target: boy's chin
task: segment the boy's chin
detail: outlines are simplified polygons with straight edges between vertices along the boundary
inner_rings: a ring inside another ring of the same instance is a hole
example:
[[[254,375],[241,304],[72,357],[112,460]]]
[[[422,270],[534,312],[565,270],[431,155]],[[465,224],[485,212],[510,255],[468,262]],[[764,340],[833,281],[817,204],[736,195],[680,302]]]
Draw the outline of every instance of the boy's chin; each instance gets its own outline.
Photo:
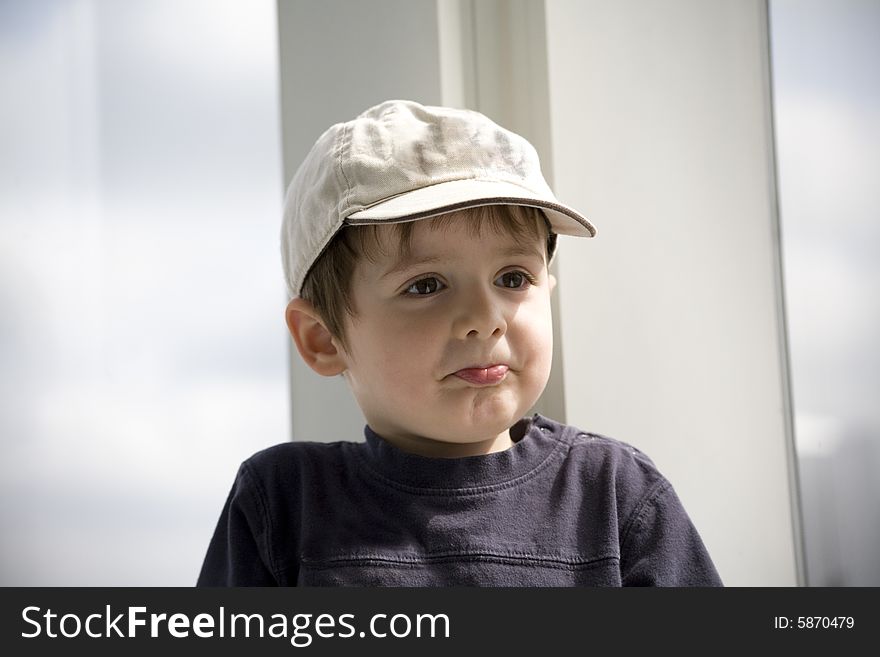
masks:
[[[457,415],[457,420],[450,421],[450,425],[455,424],[463,436],[496,435],[508,429],[519,421],[533,407],[538,397],[523,399],[522,395],[502,391],[498,394],[475,399],[470,403],[463,404]]]
[[[393,442],[412,444],[426,441],[440,448],[444,444],[452,446],[489,445],[501,438],[509,438],[508,431],[528,413],[537,399],[529,395],[527,399],[517,391],[496,389],[490,394],[486,389],[479,395],[462,395],[448,396],[427,412],[422,411],[429,404],[415,403],[403,415],[367,418],[374,431]]]
[[[428,426],[424,427],[426,437],[438,442],[464,445],[484,442],[488,440],[492,440],[505,433],[521,419],[522,415],[518,406],[510,409],[497,409],[491,413],[484,412],[467,415],[463,414],[457,418],[448,417],[444,418],[438,418]],[[528,407],[521,412],[528,412]]]

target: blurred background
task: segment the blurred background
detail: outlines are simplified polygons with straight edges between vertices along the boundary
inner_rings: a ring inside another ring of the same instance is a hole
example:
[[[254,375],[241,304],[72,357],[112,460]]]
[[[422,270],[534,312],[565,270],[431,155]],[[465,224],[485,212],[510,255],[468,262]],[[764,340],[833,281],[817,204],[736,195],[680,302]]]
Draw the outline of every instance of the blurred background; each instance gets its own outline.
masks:
[[[873,0],[822,1],[770,0],[775,121],[790,364],[808,582],[813,585],[880,586],[880,440],[880,173],[880,79],[872,63],[880,61],[880,2]]]
[[[276,9],[273,2],[45,0],[2,0],[0,7],[0,227],[0,337],[1,416],[0,581],[5,585],[193,585],[236,466],[248,453],[288,438],[287,351],[283,312],[286,301],[279,266],[278,230],[283,187],[280,148]]]
[[[555,376],[539,411],[641,445],[672,478],[729,585],[880,586],[880,344],[880,78],[880,2],[873,0],[636,0],[574,3],[561,0],[370,0],[130,0],[0,0],[0,567],[2,586],[185,586],[192,585],[239,462],[259,449],[290,439],[357,439],[357,434],[315,436],[331,409],[353,428],[361,423],[335,382],[312,381],[291,361],[278,237],[285,185],[320,129],[391,96],[480,109],[536,142],[557,195],[582,209],[600,228],[595,245],[561,248]],[[745,126],[757,147],[748,151],[716,144]],[[305,398],[305,388],[323,391],[321,404]],[[593,269],[582,276],[574,266],[585,258]],[[703,403],[693,396],[707,389],[718,394]],[[657,338],[671,320],[675,338]],[[757,200],[743,209],[743,188]],[[720,253],[730,270],[715,272]],[[748,307],[760,299],[758,322]],[[571,99],[576,85],[587,100]]]

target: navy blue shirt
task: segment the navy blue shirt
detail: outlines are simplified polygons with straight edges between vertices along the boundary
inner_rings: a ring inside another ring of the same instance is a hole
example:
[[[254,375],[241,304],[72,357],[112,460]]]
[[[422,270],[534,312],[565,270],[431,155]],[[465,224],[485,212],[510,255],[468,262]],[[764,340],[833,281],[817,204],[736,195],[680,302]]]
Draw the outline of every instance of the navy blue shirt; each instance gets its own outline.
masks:
[[[198,578],[198,586],[695,586],[721,586],[721,580],[701,539],[672,488],[647,456],[625,443],[560,424],[538,415],[521,422],[510,431],[515,443],[507,450],[486,455],[448,459],[424,457],[403,452],[366,427],[366,442],[289,442],[258,452],[242,464],[224,508]]]

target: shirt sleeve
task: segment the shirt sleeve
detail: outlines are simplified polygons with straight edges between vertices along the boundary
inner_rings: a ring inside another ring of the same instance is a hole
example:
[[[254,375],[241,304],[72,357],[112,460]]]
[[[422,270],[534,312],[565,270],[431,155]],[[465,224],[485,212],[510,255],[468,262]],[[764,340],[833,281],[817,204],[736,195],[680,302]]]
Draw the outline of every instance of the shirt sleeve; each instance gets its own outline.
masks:
[[[209,545],[197,583],[201,587],[276,586],[278,583],[272,572],[267,536],[268,526],[265,504],[261,497],[253,475],[245,462],[240,468],[224,507]]]
[[[622,582],[624,586],[709,587],[724,586],[703,542],[669,482],[663,479],[646,497],[642,504],[633,512],[633,516],[621,535],[621,560]]]

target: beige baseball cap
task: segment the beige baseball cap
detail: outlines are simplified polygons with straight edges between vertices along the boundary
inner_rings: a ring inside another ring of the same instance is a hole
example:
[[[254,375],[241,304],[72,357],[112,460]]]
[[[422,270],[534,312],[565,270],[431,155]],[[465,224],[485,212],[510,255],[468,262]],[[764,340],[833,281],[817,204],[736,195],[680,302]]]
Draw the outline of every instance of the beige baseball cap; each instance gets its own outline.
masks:
[[[281,237],[283,267],[291,297],[299,295],[308,272],[335,235],[345,225],[356,225],[407,222],[483,205],[507,204],[537,207],[544,212],[554,233],[593,238],[597,229],[577,211],[559,202],[543,178],[536,150],[526,139],[497,125],[487,117],[475,111],[423,105],[407,100],[390,100],[370,108],[351,121],[333,125],[320,136],[293,177],[286,194]]]

